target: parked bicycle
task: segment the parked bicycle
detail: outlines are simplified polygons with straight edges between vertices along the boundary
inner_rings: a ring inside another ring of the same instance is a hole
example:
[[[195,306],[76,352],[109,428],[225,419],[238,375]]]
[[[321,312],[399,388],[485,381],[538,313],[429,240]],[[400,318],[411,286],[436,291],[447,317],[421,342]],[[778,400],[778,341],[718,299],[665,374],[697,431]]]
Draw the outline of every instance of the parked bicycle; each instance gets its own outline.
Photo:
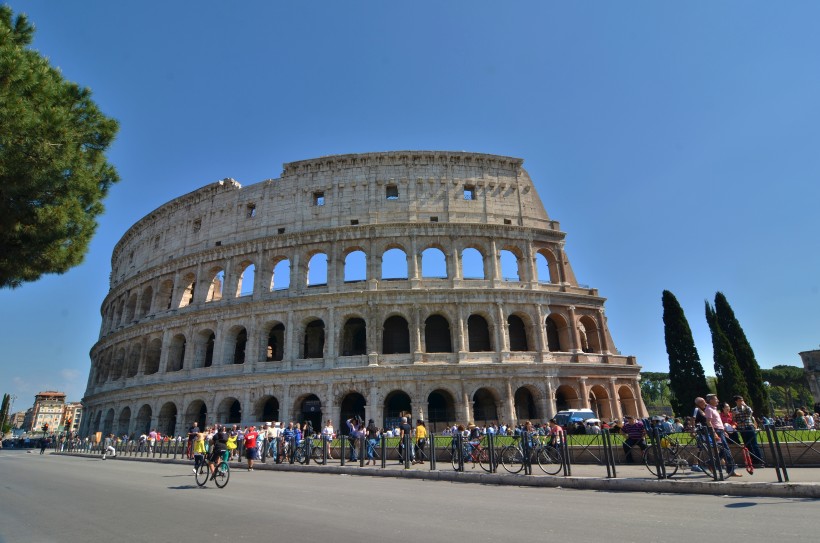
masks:
[[[470,441],[464,441],[462,445],[462,454],[463,464],[472,463],[473,470],[477,464],[487,472],[491,472],[492,467],[488,450],[482,446],[480,440],[472,440]],[[459,468],[459,457],[457,449],[454,444],[452,460],[452,465],[456,472]]]
[[[551,475],[556,475],[563,469],[563,457],[561,451],[556,447],[550,444],[542,444],[533,438],[528,449],[529,459],[530,465],[537,464],[544,473]],[[502,448],[500,455],[500,462],[503,468],[510,473],[519,473],[524,467],[525,455],[521,439],[515,444],[506,446]]]
[[[670,435],[660,437],[660,447],[661,461],[664,467],[667,479],[673,477],[679,469],[705,473],[711,477],[715,477],[715,468],[713,460],[709,453],[708,447],[712,446],[699,434],[696,434],[696,452],[687,451],[676,438]],[[643,456],[644,463],[652,475],[658,476],[658,464],[657,453],[655,447],[649,447],[644,451]]]

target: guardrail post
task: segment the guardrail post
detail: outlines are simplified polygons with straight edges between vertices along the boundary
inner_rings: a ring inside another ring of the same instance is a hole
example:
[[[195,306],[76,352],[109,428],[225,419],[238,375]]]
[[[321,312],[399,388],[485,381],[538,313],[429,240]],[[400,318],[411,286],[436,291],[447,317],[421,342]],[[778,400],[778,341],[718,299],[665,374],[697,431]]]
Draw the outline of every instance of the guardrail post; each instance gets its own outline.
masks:
[[[387,453],[386,441],[386,437],[383,433],[380,437],[381,462],[381,467],[384,468],[386,467]]]
[[[662,455],[663,454],[661,440],[660,431],[658,427],[651,427],[649,434],[651,438],[651,447],[654,454],[654,461],[656,472],[657,479],[666,479],[666,475],[665,464]]]
[[[409,433],[405,432],[403,439],[403,453],[404,469],[410,469],[412,454],[412,442],[411,437]]]
[[[296,443],[295,434],[289,438],[289,444],[288,448],[289,452],[289,457],[288,461],[290,465],[294,464],[296,454]]]
[[[614,453],[612,442],[612,438],[609,429],[604,428],[601,433],[604,450],[604,455],[607,466],[607,478],[617,478],[616,471]]]
[[[561,443],[563,470],[565,476],[571,476],[571,461],[570,456],[568,439],[568,435],[565,431],[561,430],[558,435],[560,435]]]
[[[495,450],[495,433],[488,433],[487,436],[488,454],[490,466],[490,473],[496,473],[496,468],[495,457],[496,459]]]
[[[785,464],[779,439],[777,435],[776,427],[770,425],[766,425],[767,438],[769,442],[771,452],[774,459],[774,464],[776,472],[778,478],[778,482],[789,482],[789,479]]]
[[[435,434],[431,432],[429,439],[430,446],[429,450],[430,450],[430,470],[436,470],[436,460],[437,462],[436,453],[436,446],[435,442],[436,436]]]
[[[305,461],[305,465],[309,465],[312,453],[312,440],[310,436],[309,435],[304,438],[305,444],[306,457]]]
[[[341,435],[340,434],[339,438],[341,442],[340,445],[340,464],[342,467],[345,465],[346,455],[346,446],[347,436]]]
[[[530,458],[530,453],[531,449],[530,444],[531,435],[530,432],[523,431],[521,437],[521,447],[523,455],[523,459],[524,475],[532,475],[532,468]]]
[[[362,430],[359,430],[361,435],[358,439],[359,459],[359,467],[364,467],[365,462],[366,450],[366,443],[367,441],[366,436],[366,432],[362,432]]]

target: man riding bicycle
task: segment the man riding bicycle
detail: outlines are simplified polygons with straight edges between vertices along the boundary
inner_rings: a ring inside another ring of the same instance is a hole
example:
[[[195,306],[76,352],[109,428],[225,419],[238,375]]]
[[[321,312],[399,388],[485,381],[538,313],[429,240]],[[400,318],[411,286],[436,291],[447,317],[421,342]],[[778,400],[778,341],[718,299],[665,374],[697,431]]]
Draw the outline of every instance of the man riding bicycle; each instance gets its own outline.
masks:
[[[212,480],[215,476],[216,465],[223,459],[228,450],[227,444],[229,437],[224,426],[220,427],[218,426],[213,436],[211,451],[208,457],[208,464]]]

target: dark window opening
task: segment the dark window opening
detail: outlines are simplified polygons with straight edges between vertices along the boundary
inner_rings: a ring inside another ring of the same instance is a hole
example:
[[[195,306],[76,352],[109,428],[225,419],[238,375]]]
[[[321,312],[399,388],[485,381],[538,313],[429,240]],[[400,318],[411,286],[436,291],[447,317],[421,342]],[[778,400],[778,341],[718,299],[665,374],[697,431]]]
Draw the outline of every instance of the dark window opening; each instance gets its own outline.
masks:
[[[528,351],[528,345],[525,326],[523,320],[519,317],[515,315],[511,315],[508,319],[509,341],[510,351]]]
[[[385,320],[383,330],[383,343],[382,350],[383,354],[398,354],[410,352],[410,344],[409,327],[407,322],[403,317],[397,316],[392,316]]]
[[[449,322],[442,315],[432,315],[425,320],[425,338],[426,352],[431,353],[448,353],[452,352],[452,347]]]
[[[313,192],[313,202],[314,206],[324,206],[325,204],[325,195],[323,191]]]
[[[487,352],[492,350],[491,346],[489,329],[487,321],[481,315],[471,315],[468,319],[468,339],[470,352]]]
[[[324,331],[324,323],[320,320],[316,320],[309,323],[305,328],[304,343],[304,358],[323,358],[325,336]]]
[[[397,185],[386,185],[386,200],[396,200],[399,198],[399,194]]]

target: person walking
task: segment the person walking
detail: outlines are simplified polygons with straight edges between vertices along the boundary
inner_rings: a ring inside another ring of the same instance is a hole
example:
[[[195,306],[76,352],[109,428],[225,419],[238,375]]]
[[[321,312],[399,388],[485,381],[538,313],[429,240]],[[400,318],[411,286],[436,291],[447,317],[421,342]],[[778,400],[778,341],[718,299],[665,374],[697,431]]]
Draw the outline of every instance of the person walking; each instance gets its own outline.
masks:
[[[255,426],[250,426],[244,437],[245,453],[248,465],[248,471],[253,471],[254,461],[258,459],[257,439],[259,434],[256,430]]]
[[[428,434],[426,427],[423,420],[418,419],[416,424],[415,437],[415,446],[416,458],[413,463],[422,464],[426,455],[424,451],[427,444]]]
[[[102,460],[106,460],[107,455],[111,455],[112,457],[116,457],[116,450],[114,444],[116,443],[116,439],[113,433],[107,436],[104,441],[104,451],[102,455]]]
[[[374,419],[369,419],[367,427],[366,426],[367,465],[371,465],[371,461],[375,466],[375,449],[378,443],[379,435],[379,429],[375,424]]]
[[[718,409],[719,400],[716,394],[708,394],[705,399],[700,397],[696,398],[696,404],[703,412],[705,416],[707,426],[712,428],[716,436],[716,443],[719,450],[719,454],[724,460],[727,473],[729,477],[742,477],[742,475],[736,471],[736,466],[730,450],[724,425],[721,419]]]

